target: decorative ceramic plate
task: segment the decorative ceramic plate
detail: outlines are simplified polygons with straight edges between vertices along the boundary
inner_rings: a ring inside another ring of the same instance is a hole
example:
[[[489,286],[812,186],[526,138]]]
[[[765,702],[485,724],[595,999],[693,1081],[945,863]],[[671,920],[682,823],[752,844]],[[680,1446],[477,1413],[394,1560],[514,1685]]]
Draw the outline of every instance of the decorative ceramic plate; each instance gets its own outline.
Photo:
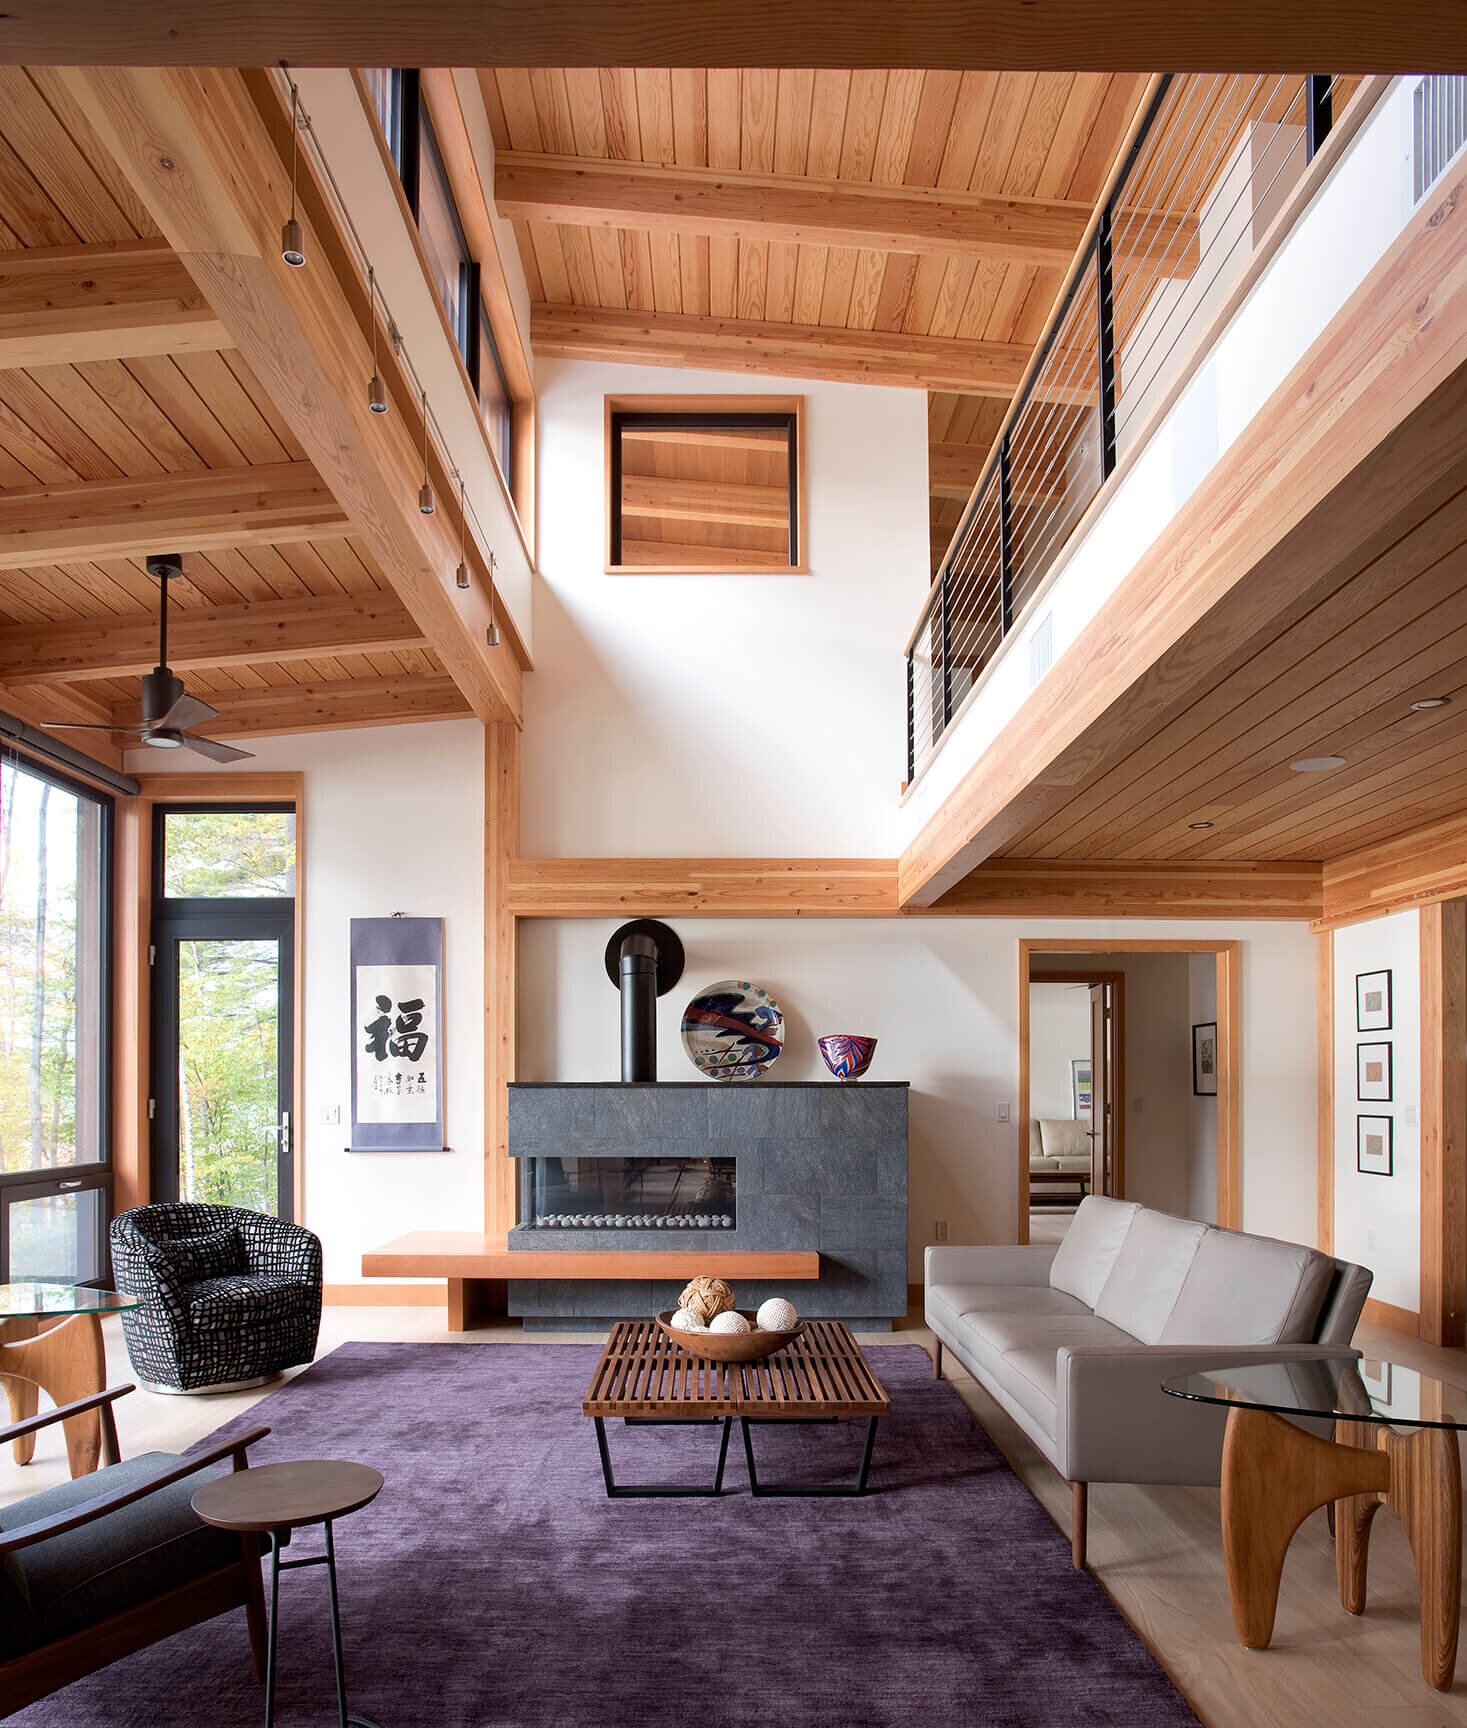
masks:
[[[696,995],[684,1010],[681,1027],[683,1047],[699,1072],[714,1080],[749,1080],[758,1078],[782,1053],[783,1017],[779,1004],[767,991],[747,981],[729,981],[713,984]]]

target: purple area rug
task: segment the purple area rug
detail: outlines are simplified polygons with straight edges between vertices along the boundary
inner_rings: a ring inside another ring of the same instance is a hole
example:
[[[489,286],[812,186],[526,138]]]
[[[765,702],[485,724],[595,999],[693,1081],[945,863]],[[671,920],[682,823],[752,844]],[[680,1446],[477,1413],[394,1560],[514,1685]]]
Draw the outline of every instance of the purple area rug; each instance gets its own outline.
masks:
[[[597,1352],[588,1346],[359,1344],[343,1346],[210,1440],[265,1422],[274,1430],[252,1458],[339,1457],[376,1465],[388,1481],[376,1503],[336,1527],[350,1708],[387,1728],[928,1728],[1171,1728],[1197,1719],[1092,1576],[1072,1571],[1068,1545],[919,1347],[889,1347],[871,1354],[894,1405],[878,1436],[868,1498],[752,1500],[735,1425],[722,1499],[608,1501],[604,1494],[592,1425],[578,1411]],[[251,1681],[242,1609],[130,1657],[12,1719],[27,1728],[259,1728],[264,1692]],[[336,1722],[324,1573],[313,1568],[281,1577],[280,1728]],[[619,1481],[712,1480],[717,1428],[632,1428],[607,1425]],[[756,1430],[760,1480],[855,1476],[865,1423]],[[319,1532],[305,1531],[294,1553],[319,1552]]]

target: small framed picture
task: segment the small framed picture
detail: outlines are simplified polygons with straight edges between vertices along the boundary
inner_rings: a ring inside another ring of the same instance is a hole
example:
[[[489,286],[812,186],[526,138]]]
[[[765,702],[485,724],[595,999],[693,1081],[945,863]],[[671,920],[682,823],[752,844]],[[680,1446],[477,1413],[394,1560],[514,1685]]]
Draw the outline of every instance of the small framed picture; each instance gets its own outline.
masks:
[[[1361,1173],[1390,1177],[1393,1173],[1393,1119],[1387,1115],[1357,1115],[1357,1170]]]
[[[1198,1023],[1192,1026],[1193,1072],[1193,1095],[1198,1096],[1216,1096],[1218,1091],[1217,1076],[1217,1022]]]
[[[1360,1101],[1393,1101],[1393,1044],[1389,1041],[1357,1044],[1357,1096]]]
[[[1392,973],[1390,969],[1356,974],[1357,1016],[1357,1030],[1363,1032],[1392,1030]]]
[[[1092,1064],[1089,1058],[1071,1060],[1073,1112],[1075,1120],[1091,1117],[1092,1112]]]

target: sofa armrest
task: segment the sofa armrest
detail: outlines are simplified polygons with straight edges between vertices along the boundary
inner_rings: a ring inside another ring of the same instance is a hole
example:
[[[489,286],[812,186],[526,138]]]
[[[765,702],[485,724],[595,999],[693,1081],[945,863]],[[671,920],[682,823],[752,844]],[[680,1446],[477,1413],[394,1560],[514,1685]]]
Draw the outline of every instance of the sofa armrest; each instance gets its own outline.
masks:
[[[1202,1484],[1218,1483],[1227,1408],[1175,1397],[1160,1390],[1162,1381],[1187,1374],[1243,1365],[1359,1356],[1359,1352],[1315,1344],[1242,1346],[1151,1346],[1140,1344],[1061,1346],[1057,1353],[1057,1465],[1073,1481]],[[1312,1431],[1328,1432],[1329,1424],[1315,1424]]]
[[[1058,1245],[1018,1245],[928,1246],[925,1251],[924,1282],[926,1286],[959,1282],[968,1284],[1046,1286]]]

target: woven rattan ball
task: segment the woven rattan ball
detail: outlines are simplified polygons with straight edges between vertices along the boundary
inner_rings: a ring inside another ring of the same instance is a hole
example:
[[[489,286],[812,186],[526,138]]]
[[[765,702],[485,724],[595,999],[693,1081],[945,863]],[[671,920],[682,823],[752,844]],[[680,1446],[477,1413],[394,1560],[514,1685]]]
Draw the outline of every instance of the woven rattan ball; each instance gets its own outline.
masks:
[[[693,1313],[705,1326],[710,1324],[715,1315],[735,1307],[734,1291],[724,1279],[710,1277],[698,1277],[689,1282],[680,1297],[679,1306]]]

